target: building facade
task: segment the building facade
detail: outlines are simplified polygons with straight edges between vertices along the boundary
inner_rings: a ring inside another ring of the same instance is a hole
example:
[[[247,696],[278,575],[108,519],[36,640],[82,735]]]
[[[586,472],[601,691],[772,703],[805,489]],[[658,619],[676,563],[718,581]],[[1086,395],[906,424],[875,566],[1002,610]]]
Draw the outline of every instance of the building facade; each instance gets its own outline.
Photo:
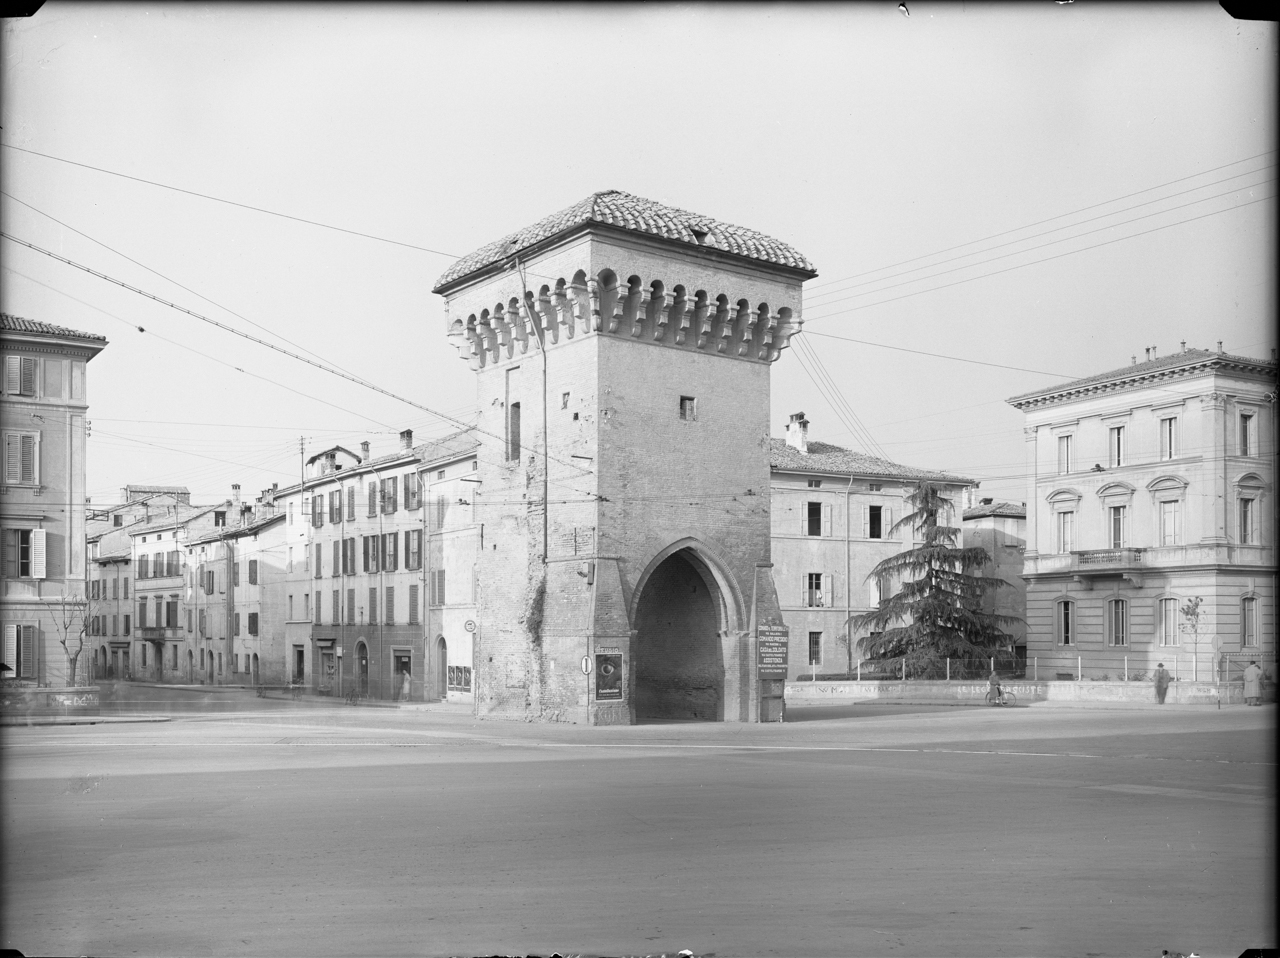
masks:
[[[800,412],[790,417],[784,440],[773,439],[770,446],[772,547],[774,574],[783,619],[790,630],[788,678],[795,679],[826,674],[856,674],[860,660],[856,641],[864,636],[847,628],[849,617],[875,609],[891,585],[870,574],[878,563],[914,545],[910,531],[892,527],[911,508],[905,501],[919,481],[933,481],[958,508],[967,489],[977,484],[963,477],[905,466],[808,438],[808,422]]]
[[[663,717],[758,722],[772,690],[757,667],[759,639],[785,635],[770,564],[768,424],[770,367],[800,325],[801,283],[817,274],[796,250],[763,234],[610,190],[464,256],[433,288],[446,299],[446,332],[476,373],[479,419],[477,606],[473,676],[475,706],[480,716],[606,724]]]
[[[1026,636],[1026,584],[1023,577],[1026,542],[1026,503],[1000,502],[987,498],[963,510],[963,546],[983,548],[991,559],[982,571],[983,575],[1001,579],[1006,586],[987,593],[983,598],[982,609],[986,613],[1017,618],[1017,622],[1003,625],[1001,629],[1012,636],[1018,671],[1025,671],[1027,651]]]
[[[1187,349],[1060,386],[1015,397],[1009,402],[1026,414],[1028,497],[1026,562],[1028,651],[1039,677],[1117,678],[1150,673],[1160,661],[1180,678],[1213,679],[1244,658],[1274,662],[1275,523],[1274,494],[1276,364],[1212,350]]]
[[[44,686],[65,686],[72,680],[68,650],[84,646],[76,662],[77,682],[88,672],[90,640],[83,635],[86,569],[86,516],[85,501],[87,385],[87,364],[107,345],[104,337],[0,313],[0,362],[3,366],[3,401],[0,405],[0,432],[3,436],[3,471],[0,477],[0,622],[3,626],[4,675],[22,683]]]

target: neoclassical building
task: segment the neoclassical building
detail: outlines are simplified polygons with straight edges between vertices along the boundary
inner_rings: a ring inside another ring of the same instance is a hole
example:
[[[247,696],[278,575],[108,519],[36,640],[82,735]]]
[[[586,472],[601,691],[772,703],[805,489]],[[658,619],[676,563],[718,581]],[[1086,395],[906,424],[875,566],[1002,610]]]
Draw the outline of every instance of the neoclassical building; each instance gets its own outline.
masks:
[[[1028,656],[1041,679],[1083,674],[1083,678],[1119,677],[1139,671],[1149,674],[1159,661],[1181,678],[1209,680],[1241,659],[1275,660],[1274,462],[1276,362],[1184,347],[1182,351],[1125,367],[1008,400],[1025,414],[1028,484],[1025,564]],[[1183,613],[1198,597],[1198,620]]]

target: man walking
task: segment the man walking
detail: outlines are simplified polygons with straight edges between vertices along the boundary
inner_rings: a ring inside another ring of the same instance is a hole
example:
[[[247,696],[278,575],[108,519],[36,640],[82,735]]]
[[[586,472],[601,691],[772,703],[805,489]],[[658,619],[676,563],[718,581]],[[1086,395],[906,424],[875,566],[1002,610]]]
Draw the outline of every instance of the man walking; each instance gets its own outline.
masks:
[[[1262,671],[1255,660],[1251,660],[1248,666],[1244,671],[1244,696],[1247,705],[1261,705],[1261,683]]]
[[[1164,705],[1167,692],[1171,679],[1169,673],[1165,669],[1162,663],[1158,663],[1157,669],[1154,675],[1154,680],[1157,702]]]

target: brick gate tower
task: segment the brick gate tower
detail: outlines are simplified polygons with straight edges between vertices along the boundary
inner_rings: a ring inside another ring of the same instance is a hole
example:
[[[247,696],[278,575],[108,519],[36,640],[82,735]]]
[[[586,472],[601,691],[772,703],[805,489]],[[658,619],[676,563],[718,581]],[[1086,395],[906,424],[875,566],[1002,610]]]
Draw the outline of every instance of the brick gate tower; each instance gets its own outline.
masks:
[[[770,567],[769,370],[800,326],[801,283],[817,274],[797,250],[760,233],[617,191],[605,191],[474,252],[450,267],[433,289],[445,297],[448,335],[477,374],[479,463],[473,503],[481,540],[475,573],[478,626],[473,641],[476,710],[480,716],[614,725],[666,718],[747,721],[776,718],[781,684],[758,666],[785,635]]]

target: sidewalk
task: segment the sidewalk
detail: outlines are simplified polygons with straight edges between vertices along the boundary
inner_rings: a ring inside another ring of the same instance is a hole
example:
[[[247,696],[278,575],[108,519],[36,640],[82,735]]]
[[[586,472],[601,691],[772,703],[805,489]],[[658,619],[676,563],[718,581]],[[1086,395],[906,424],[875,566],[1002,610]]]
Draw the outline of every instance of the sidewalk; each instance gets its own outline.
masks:
[[[173,719],[168,716],[149,716],[145,715],[125,716],[68,715],[60,716],[50,715],[26,716],[6,714],[0,717],[0,727],[20,727],[109,724],[152,723],[169,722]]]

